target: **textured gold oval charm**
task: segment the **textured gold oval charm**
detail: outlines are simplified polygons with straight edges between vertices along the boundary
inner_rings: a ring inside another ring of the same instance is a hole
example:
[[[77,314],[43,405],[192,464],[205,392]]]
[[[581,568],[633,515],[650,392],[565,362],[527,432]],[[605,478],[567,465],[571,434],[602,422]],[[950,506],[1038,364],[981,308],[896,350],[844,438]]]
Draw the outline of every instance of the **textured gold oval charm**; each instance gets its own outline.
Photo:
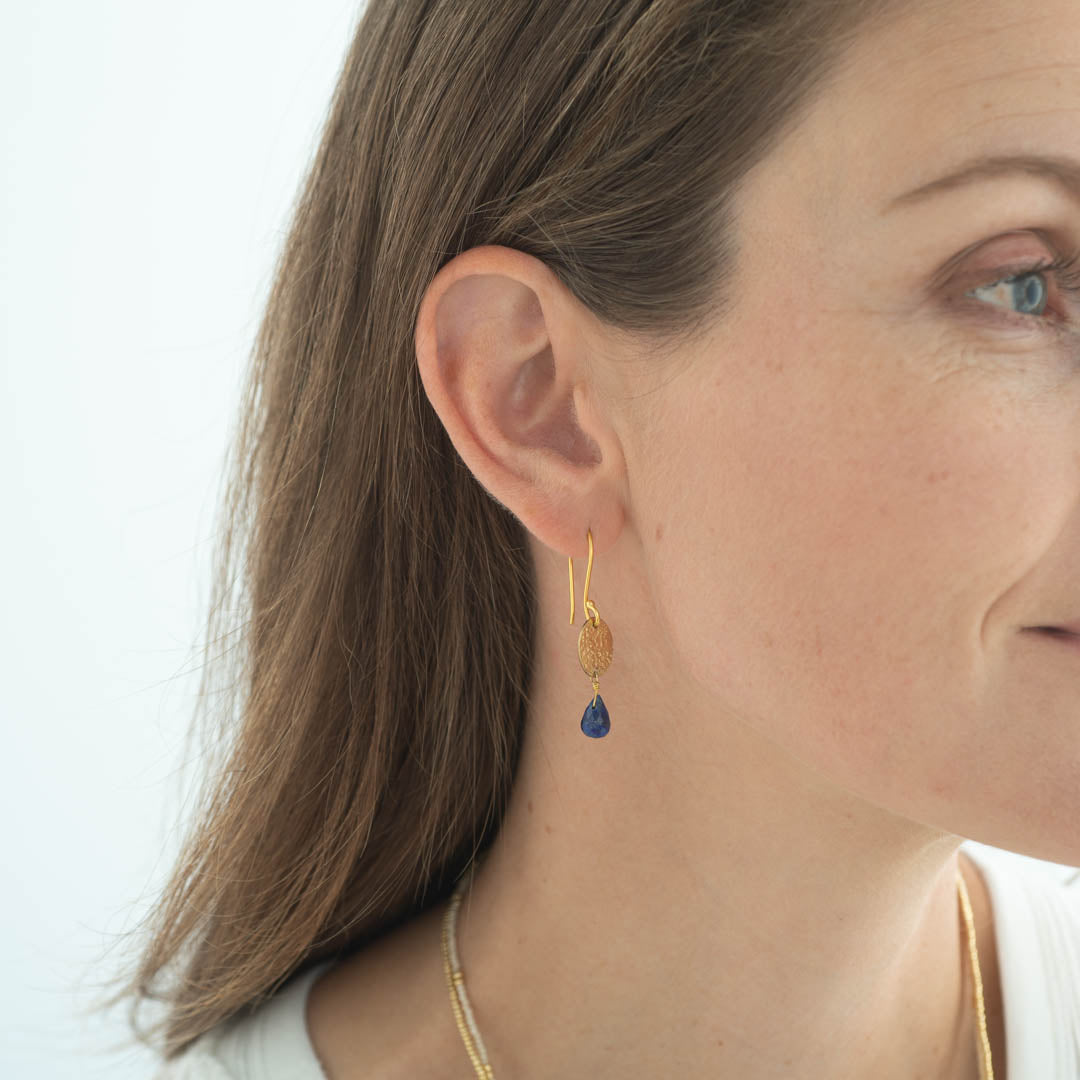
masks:
[[[584,671],[590,678],[597,677],[609,667],[613,654],[613,644],[611,631],[603,619],[599,619],[599,625],[595,626],[590,617],[582,627],[579,634],[578,646],[579,660]]]

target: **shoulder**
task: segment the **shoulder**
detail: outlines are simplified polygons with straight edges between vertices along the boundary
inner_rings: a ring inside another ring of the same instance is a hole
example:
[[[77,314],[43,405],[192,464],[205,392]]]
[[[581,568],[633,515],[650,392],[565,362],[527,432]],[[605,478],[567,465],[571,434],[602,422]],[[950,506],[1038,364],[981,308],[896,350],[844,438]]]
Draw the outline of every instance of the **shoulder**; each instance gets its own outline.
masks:
[[[163,1064],[151,1080],[327,1080],[309,1036],[306,1021],[306,1006],[310,989],[317,977],[335,961],[325,961],[294,977],[268,999],[252,1011],[234,1016],[202,1034],[173,1059]]]
[[[454,1016],[441,955],[441,923],[444,906],[441,902],[398,925],[344,959],[313,987],[308,1012],[309,1035],[329,1078],[379,1077],[383,1080],[456,1080],[470,1066]]]
[[[212,1046],[204,1035],[176,1057],[160,1066],[158,1071],[153,1075],[152,1080],[237,1080],[236,1076],[227,1070]]]

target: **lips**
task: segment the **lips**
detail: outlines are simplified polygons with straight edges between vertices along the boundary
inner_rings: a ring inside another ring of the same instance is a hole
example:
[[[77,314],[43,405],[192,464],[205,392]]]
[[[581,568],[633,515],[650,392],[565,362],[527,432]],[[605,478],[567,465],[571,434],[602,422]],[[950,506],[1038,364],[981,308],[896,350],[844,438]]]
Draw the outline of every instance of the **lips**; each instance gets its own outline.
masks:
[[[1035,627],[1034,629],[1045,632],[1063,634],[1075,636],[1080,636],[1080,622],[1067,624],[1059,626],[1047,626]]]
[[[1080,634],[1074,633],[1061,628],[1053,627],[1036,627],[1032,629],[1042,634],[1045,639],[1057,642],[1058,646],[1072,650],[1080,653]]]

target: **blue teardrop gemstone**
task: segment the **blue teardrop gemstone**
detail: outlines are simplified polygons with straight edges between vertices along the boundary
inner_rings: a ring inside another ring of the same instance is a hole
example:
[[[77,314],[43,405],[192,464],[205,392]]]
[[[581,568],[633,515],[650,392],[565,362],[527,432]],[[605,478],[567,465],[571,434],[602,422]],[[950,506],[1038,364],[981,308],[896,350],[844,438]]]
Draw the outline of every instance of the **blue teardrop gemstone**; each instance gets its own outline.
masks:
[[[610,731],[610,716],[601,696],[597,693],[595,706],[591,699],[585,710],[581,722],[581,729],[585,735],[595,738],[604,737]]]

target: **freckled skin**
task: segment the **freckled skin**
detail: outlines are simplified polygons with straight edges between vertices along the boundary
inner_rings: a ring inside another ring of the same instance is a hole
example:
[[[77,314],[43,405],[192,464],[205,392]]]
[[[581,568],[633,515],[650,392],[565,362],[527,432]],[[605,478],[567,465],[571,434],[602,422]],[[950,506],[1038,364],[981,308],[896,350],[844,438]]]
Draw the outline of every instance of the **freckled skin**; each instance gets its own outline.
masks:
[[[957,854],[963,836],[1063,863],[1080,864],[1080,656],[1024,628],[1080,617],[1080,361],[1035,328],[1007,327],[961,294],[1008,262],[1054,257],[1045,238],[1080,245],[1080,206],[1030,176],[997,180],[883,214],[890,199],[978,153],[1035,152],[1080,156],[1080,4],[1056,0],[1022,11],[1006,0],[903,5],[901,16],[865,35],[828,91],[739,193],[740,262],[731,314],[701,343],[650,368],[643,347],[596,321],[537,259],[502,247],[475,248],[449,263],[431,283],[417,322],[417,359],[426,392],[474,476],[529,530],[540,604],[526,738],[505,823],[460,912],[459,944],[468,990],[498,1077],[773,1077],[796,1069],[801,1080],[975,1080],[979,1076],[955,876],[964,866],[979,928],[996,1078],[1007,1076],[991,913],[976,870]],[[397,957],[425,1022],[357,1033],[377,1060],[423,1062],[427,1076],[445,1051],[467,1066],[439,972],[436,922]],[[608,736],[587,740],[578,725],[592,688],[581,670],[567,610],[567,556],[586,558],[588,528],[596,544],[590,596],[614,636],[614,661],[599,682],[612,719]],[[937,270],[966,251],[953,276],[929,293]]]

